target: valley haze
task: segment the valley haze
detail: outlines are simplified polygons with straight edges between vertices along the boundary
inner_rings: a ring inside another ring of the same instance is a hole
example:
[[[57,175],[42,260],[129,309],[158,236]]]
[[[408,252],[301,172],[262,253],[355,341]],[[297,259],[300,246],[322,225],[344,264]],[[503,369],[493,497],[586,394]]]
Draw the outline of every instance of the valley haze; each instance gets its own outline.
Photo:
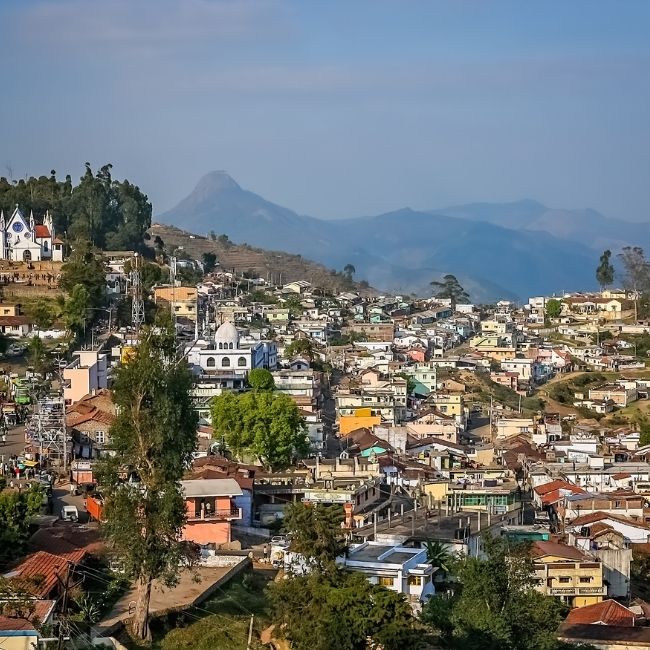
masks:
[[[233,242],[298,254],[338,270],[349,263],[354,265],[357,277],[384,291],[430,295],[430,281],[448,273],[456,275],[477,303],[503,298],[514,299],[569,290],[595,288],[594,271],[601,251],[609,247],[615,253],[625,245],[649,246],[648,224],[626,222],[606,217],[594,209],[572,210],[551,208],[529,199],[506,203],[475,203],[421,211],[405,208],[378,215],[326,220],[298,214],[242,187],[224,171],[213,171],[202,177],[192,191],[173,208],[159,215],[158,221],[200,234],[226,234]]]

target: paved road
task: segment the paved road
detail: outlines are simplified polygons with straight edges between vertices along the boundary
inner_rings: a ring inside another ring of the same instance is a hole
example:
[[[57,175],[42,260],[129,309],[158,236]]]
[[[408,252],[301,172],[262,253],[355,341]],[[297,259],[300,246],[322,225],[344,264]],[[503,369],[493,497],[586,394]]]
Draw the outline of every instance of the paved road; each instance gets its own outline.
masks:
[[[9,429],[7,433],[7,442],[3,445],[0,440],[0,460],[3,462],[11,456],[23,454],[25,445],[25,429],[24,425],[20,425],[20,426]]]

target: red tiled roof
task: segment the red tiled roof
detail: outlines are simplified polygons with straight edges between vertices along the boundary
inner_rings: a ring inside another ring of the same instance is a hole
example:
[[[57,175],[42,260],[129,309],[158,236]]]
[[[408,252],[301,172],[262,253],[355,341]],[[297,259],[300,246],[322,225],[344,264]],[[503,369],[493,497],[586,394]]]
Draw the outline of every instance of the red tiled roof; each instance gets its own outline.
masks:
[[[626,472],[622,472],[620,473],[614,474],[613,473],[612,478],[616,480],[628,478],[631,478],[631,474]]]
[[[547,541],[536,541],[531,548],[531,554],[536,557],[539,558],[549,555],[553,555],[563,558],[575,560],[584,560],[586,556],[578,548],[555,542]]]
[[[36,238],[47,238],[51,236],[48,227],[42,224],[39,224],[34,226],[34,234]]]
[[[592,624],[611,625],[631,627],[634,626],[635,616],[631,610],[614,600],[606,600],[599,603],[573,609],[569,613],[565,621],[566,624]]]
[[[28,324],[30,320],[25,316],[19,316],[0,316],[0,326],[8,326],[13,327]]]
[[[0,631],[26,631],[35,630],[35,624],[37,621],[41,623],[47,622],[50,617],[56,603],[54,600],[34,600],[34,611],[26,617],[17,617],[8,615],[0,616]]]
[[[561,479],[557,479],[538,486],[534,488],[535,493],[542,496],[548,493],[556,490],[563,489],[571,490],[576,489],[581,492],[585,492],[573,484]]]
[[[38,577],[39,581],[26,583],[25,587],[36,597],[45,598],[49,596],[58,582],[56,575],[63,576],[67,570],[69,562],[76,564],[82,561],[87,555],[83,549],[60,555],[56,555],[42,551],[37,552],[27,557],[24,561],[4,576],[10,579],[25,580]]]
[[[602,511],[598,511],[593,513],[588,514],[578,517],[571,522],[571,526],[585,526],[608,519],[638,528],[649,529],[650,531],[650,526],[640,521],[634,520],[628,517],[623,516]]]

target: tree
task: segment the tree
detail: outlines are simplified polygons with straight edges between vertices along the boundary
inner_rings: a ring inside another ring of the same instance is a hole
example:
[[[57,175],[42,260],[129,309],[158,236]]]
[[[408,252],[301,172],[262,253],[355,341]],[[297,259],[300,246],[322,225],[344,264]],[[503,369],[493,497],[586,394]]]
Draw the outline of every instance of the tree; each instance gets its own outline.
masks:
[[[345,279],[348,283],[352,283],[353,277],[356,272],[355,266],[349,263],[344,266],[343,271],[343,275]]]
[[[451,573],[454,560],[454,558],[446,545],[438,541],[426,541],[427,562],[434,568],[434,575],[440,573],[443,577]]]
[[[452,309],[455,310],[456,305],[469,302],[469,295],[461,285],[456,277],[450,273],[443,276],[442,281],[433,281],[430,283],[434,290],[435,297],[450,300]]]
[[[615,271],[613,266],[611,263],[611,251],[606,249],[600,257],[599,264],[596,270],[596,278],[601,288],[601,291],[613,284]]]
[[[250,371],[247,379],[249,387],[254,391],[273,391],[275,388],[275,384],[273,376],[269,370],[262,368],[257,368]]]
[[[304,356],[311,362],[314,358],[314,345],[312,340],[308,338],[303,338],[301,339],[296,339],[286,346],[285,351],[285,355],[288,359],[298,356]]]
[[[46,364],[46,354],[45,347],[42,340],[39,336],[36,336],[31,339],[28,347],[30,363],[37,372],[41,373],[45,370]]]
[[[309,448],[304,421],[296,404],[289,396],[265,391],[257,392],[253,391],[238,395],[228,392],[218,396],[212,401],[211,410],[215,438],[224,439],[229,449],[239,458],[245,453],[256,456],[264,466],[274,471],[288,467],[296,455],[305,454]]]
[[[6,214],[11,212],[17,203],[27,215],[31,210],[39,220],[47,210],[52,214],[56,231],[61,236],[64,232],[72,239],[87,238],[99,247],[126,250],[137,250],[143,247],[144,236],[151,223],[152,205],[140,189],[126,180],[118,181],[112,178],[110,164],[104,165],[95,174],[87,162],[84,173],[78,184],[74,185],[69,175],[63,180],[57,180],[55,170],[48,176],[32,177],[13,183],[4,178],[0,178],[0,207]]]
[[[552,319],[560,317],[562,310],[562,304],[560,300],[553,298],[546,301],[545,314],[548,319]]]
[[[400,377],[407,382],[407,394],[412,395],[416,389],[417,383],[413,376],[404,372],[400,373],[396,373],[396,377]]]
[[[89,312],[90,302],[89,294],[84,284],[78,284],[73,287],[69,297],[64,301],[63,318],[67,329],[76,336],[80,336],[83,331],[84,331]]]
[[[196,431],[198,422],[190,396],[192,378],[185,362],[177,358],[173,330],[167,322],[155,331],[145,330],[135,354],[128,363],[117,370],[113,385],[113,400],[118,410],[110,431],[114,455],[99,461],[99,479],[105,499],[103,530],[114,551],[121,560],[128,575],[136,582],[137,596],[132,625],[133,634],[142,640],[150,638],[148,619],[152,581],[158,579],[170,586],[178,580],[179,563],[190,559],[189,549],[180,539],[185,520],[185,508],[179,482],[190,463],[197,443]],[[137,476],[138,483],[125,482],[123,476]]]
[[[404,596],[381,586],[371,584],[363,574],[339,568],[333,568],[325,573],[314,571],[307,575],[293,577],[272,583],[269,588],[272,616],[277,628],[290,642],[293,650],[365,650],[371,647],[386,650],[407,650],[425,646],[421,645],[426,635],[421,632],[416,635],[414,617]]]
[[[555,635],[567,609],[559,600],[544,595],[535,590],[536,582],[533,570],[533,564],[526,546],[509,547],[505,538],[486,538],[484,546],[485,559],[465,557],[455,564],[457,586],[453,595],[446,603],[439,600],[445,596],[434,596],[423,608],[422,619],[442,632],[444,643],[449,647],[471,650],[499,650],[506,648],[513,650],[547,650],[558,647]]]
[[[618,257],[623,266],[623,282],[624,288],[634,292],[635,322],[638,320],[638,303],[640,294],[646,294],[650,292],[650,264],[646,261],[643,248],[636,246],[626,246],[622,250]]]
[[[55,318],[55,313],[50,303],[45,300],[41,299],[36,302],[32,311],[32,318],[39,331],[51,327]]]
[[[78,285],[83,285],[88,294],[89,308],[98,308],[104,305],[106,294],[106,269],[101,252],[92,247],[88,240],[80,240],[74,243],[72,254],[66,263],[62,266],[60,286],[66,293],[71,294],[73,289]]]
[[[204,272],[207,274],[211,272],[215,269],[217,262],[217,257],[215,253],[211,252],[207,252],[202,255]]]
[[[334,505],[294,503],[288,506],[285,512],[284,528],[291,536],[290,550],[301,555],[312,568],[323,570],[333,563],[346,549],[346,544],[344,532],[341,527],[344,517],[344,511],[341,505]]]
[[[19,556],[24,552],[26,543],[29,537],[31,521],[33,517],[39,514],[41,508],[44,493],[41,486],[34,484],[27,490],[19,491],[0,491],[0,567],[4,566],[11,560]]]

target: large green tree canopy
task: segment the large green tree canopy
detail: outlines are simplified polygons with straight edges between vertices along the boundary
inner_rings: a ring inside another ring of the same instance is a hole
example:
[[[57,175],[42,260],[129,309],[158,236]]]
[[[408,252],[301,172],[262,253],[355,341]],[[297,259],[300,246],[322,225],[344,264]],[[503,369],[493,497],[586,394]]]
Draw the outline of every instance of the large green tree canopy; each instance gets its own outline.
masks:
[[[214,431],[217,438],[223,438],[231,451],[238,457],[245,453],[258,457],[265,466],[273,470],[284,468],[291,464],[294,456],[306,453],[308,449],[308,443],[305,431],[305,423],[295,402],[287,395],[263,391],[253,391],[242,394],[224,393],[213,400],[211,410]]]
[[[74,185],[69,175],[63,180],[58,180],[53,169],[49,176],[32,177],[12,182],[4,177],[0,177],[0,209],[4,210],[6,216],[18,205],[25,212],[33,211],[36,218],[40,220],[48,209],[52,214],[57,235],[88,239],[98,248],[120,250],[141,249],[145,233],[151,224],[152,206],[145,194],[128,180],[118,181],[111,177],[111,164],[104,165],[94,174],[88,162],[86,169],[78,184]]]

